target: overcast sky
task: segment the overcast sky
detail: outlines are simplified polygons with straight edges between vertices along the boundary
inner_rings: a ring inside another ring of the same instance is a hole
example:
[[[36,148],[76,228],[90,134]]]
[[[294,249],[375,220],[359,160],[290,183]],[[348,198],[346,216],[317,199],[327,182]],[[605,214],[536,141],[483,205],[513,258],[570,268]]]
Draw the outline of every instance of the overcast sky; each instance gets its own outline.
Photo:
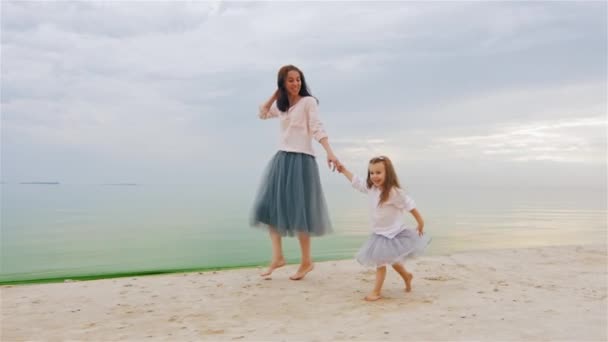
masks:
[[[303,70],[313,94],[320,100],[320,114],[337,156],[359,173],[364,172],[368,158],[385,153],[395,160],[400,175],[412,182],[605,186],[607,109],[607,2],[296,2],[77,2],[1,1],[1,47],[2,181],[10,183],[28,181],[59,181],[63,183],[258,183],[260,173],[278,146],[278,120],[259,121],[256,107],[270,96],[276,86],[276,72],[282,64],[295,64]],[[320,145],[316,145],[323,179],[331,183],[337,179],[324,165],[325,155]]]

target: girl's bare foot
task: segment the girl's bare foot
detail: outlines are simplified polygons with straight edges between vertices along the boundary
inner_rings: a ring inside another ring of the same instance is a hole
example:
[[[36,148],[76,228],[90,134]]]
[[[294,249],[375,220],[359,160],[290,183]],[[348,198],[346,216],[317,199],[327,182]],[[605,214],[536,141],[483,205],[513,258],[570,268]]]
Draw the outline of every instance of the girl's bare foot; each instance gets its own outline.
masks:
[[[413,274],[411,273],[406,273],[406,275],[404,277],[406,287],[405,290],[407,292],[411,292],[411,285],[413,277]]]
[[[272,261],[267,271],[263,273],[260,274],[260,276],[264,276],[263,277],[271,275],[274,270],[281,267],[285,265],[285,261],[284,259],[280,259],[276,261]]]
[[[382,298],[380,294],[378,293],[373,292],[368,295],[364,297],[364,300],[369,301],[376,301]]]
[[[294,275],[290,276],[290,279],[293,280],[300,280],[304,278],[308,272],[312,271],[314,267],[314,264],[310,264],[306,265],[301,264],[298,270]]]

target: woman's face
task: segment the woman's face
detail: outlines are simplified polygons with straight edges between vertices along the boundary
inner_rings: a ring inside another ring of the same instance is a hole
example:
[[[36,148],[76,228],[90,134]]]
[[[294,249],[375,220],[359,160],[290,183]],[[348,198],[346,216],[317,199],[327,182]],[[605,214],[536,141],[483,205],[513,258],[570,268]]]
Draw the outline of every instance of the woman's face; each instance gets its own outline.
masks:
[[[299,94],[301,87],[301,79],[300,74],[297,70],[292,70],[287,73],[284,83],[284,85],[286,89],[289,96],[296,96]]]

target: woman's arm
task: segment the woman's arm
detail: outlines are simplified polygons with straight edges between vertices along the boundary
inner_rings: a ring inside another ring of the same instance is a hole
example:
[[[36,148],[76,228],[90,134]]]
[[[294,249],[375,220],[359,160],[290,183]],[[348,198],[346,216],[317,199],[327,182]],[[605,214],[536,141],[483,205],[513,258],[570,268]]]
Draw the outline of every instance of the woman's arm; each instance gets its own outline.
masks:
[[[270,110],[272,109],[272,105],[278,98],[279,92],[278,88],[270,98],[259,107],[259,114],[258,116],[262,119],[266,119],[278,116],[277,112]]]
[[[308,119],[308,126],[313,137],[316,140],[322,145],[326,152],[327,156],[327,162],[330,169],[334,171],[340,166],[340,162],[334,153],[330,145],[328,140],[328,136],[323,127],[318,115],[318,105],[315,98],[311,96],[305,100],[309,102],[307,102],[306,107]]]
[[[327,161],[329,168],[333,171],[334,171],[341,166],[341,164],[338,159],[335,155],[328,141],[328,137],[324,137],[318,142],[322,145],[326,152],[327,156]]]

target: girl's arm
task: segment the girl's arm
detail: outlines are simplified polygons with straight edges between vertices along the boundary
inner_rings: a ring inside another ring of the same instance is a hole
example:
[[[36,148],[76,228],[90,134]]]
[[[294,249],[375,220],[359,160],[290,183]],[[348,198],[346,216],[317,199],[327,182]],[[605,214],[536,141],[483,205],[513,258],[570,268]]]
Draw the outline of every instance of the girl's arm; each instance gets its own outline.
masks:
[[[344,175],[355,189],[363,193],[368,193],[368,189],[365,181],[361,179],[348,170],[343,164],[339,164],[338,167],[338,171]]]
[[[421,215],[417,209],[415,208],[410,211],[410,212],[413,216],[417,222],[417,229],[419,236],[422,236],[424,233],[424,229],[423,231],[424,225],[424,221]]]
[[[339,167],[338,165],[338,172],[344,175],[349,181],[350,182],[352,182],[353,175],[342,163]]]
[[[417,230],[419,235],[422,236],[424,233],[424,220],[419,212],[416,208],[416,204],[414,200],[401,189],[400,188],[396,188],[392,190],[394,190],[396,196],[392,197],[394,202],[393,203],[396,207],[401,209],[405,211],[409,211],[415,219],[417,223]]]

